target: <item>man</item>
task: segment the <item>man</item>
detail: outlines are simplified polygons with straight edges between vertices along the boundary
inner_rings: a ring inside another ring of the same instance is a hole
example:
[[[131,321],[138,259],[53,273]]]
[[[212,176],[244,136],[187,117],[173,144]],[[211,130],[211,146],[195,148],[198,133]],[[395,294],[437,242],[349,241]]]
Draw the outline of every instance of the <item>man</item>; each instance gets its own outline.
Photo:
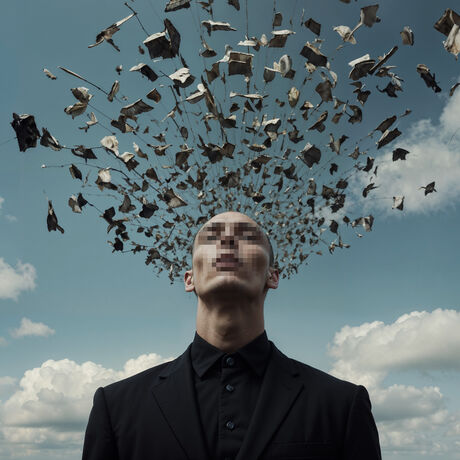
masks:
[[[381,460],[378,436],[367,391],[364,387],[343,381],[285,356],[267,337],[264,327],[263,307],[267,291],[278,287],[279,273],[273,265],[273,253],[269,239],[256,222],[242,213],[227,212],[212,217],[197,233],[193,246],[192,268],[184,274],[185,290],[196,294],[198,303],[195,338],[185,352],[175,360],[162,364],[96,391],[85,437],[83,460],[223,460],[306,459]]]

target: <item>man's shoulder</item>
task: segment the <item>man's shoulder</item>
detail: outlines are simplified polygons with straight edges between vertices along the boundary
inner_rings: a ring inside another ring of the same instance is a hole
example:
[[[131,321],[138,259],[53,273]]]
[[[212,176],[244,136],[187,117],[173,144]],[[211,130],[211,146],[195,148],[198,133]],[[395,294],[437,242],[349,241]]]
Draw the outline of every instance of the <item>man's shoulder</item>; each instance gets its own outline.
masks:
[[[143,389],[149,388],[157,382],[162,374],[173,367],[184,357],[185,353],[171,360],[167,361],[125,378],[112,383],[104,387],[104,393],[114,396],[139,391]]]
[[[285,355],[284,353],[280,352],[283,357],[291,364],[291,369],[297,374],[297,378],[299,378],[310,391],[317,391],[321,393],[344,395],[345,394],[352,396],[356,393],[358,386],[354,383],[340,379],[324,371]]]

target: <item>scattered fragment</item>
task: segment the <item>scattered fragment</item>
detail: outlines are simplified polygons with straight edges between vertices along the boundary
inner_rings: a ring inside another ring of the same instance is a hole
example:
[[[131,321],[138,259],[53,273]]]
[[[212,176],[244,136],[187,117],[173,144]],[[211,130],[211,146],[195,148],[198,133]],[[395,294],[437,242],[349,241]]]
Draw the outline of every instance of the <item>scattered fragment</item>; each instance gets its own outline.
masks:
[[[43,71],[47,77],[51,79],[51,80],[55,80],[58,78],[47,69],[45,68],[44,67]]]
[[[414,34],[412,30],[411,30],[409,26],[405,26],[401,32],[400,33],[402,40],[403,44],[413,46],[414,44]]]
[[[51,200],[48,200],[48,206],[47,225],[48,231],[54,231],[58,230],[62,233],[64,233],[64,229],[58,224],[58,220],[54,210],[52,204]]]
[[[442,90],[441,89],[436,82],[436,78],[435,74],[431,75],[430,70],[425,64],[418,64],[417,67],[417,71],[423,79],[423,80],[428,88],[433,88],[434,93],[438,93]]]
[[[437,190],[435,188],[435,183],[434,181],[425,186],[420,187],[420,189],[424,189],[424,194],[425,196],[433,192],[437,192]]]
[[[34,116],[27,114],[18,115],[15,113],[13,113],[13,120],[11,124],[16,133],[17,138],[20,152],[24,152],[29,148],[34,148],[37,144],[37,140],[40,136],[40,134],[35,123]]]
[[[111,25],[99,33],[96,37],[96,42],[93,44],[87,47],[90,48],[97,46],[105,40],[110,44],[118,51],[121,51],[115,44],[112,39],[112,37],[116,32],[120,30],[120,26],[134,16],[134,13]]]

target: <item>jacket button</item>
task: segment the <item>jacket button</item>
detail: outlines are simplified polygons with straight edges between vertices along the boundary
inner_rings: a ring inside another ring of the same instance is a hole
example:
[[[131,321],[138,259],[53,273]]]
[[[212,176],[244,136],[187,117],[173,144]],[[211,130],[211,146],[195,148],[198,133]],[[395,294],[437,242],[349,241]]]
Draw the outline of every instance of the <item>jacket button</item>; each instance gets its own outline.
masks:
[[[227,383],[226,387],[225,387],[228,392],[232,392],[234,389],[234,387],[232,385],[228,384]]]
[[[232,421],[227,421],[225,426],[226,426],[227,429],[232,430],[234,429],[235,425]]]

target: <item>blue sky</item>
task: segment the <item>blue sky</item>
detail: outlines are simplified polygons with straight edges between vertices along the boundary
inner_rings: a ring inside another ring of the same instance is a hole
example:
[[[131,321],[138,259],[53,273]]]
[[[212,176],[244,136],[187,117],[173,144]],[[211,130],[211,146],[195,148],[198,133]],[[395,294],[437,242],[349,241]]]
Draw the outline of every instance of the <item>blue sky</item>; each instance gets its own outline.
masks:
[[[171,285],[165,273],[157,277],[140,255],[112,253],[105,223],[93,208],[77,216],[67,205],[68,197],[81,191],[65,168],[41,168],[41,164],[60,165],[76,161],[66,149],[58,152],[42,147],[20,153],[10,125],[13,112],[34,114],[39,127],[46,126],[64,145],[97,145],[108,132],[96,124],[86,134],[75,128],[84,124],[85,115],[72,120],[62,110],[75,101],[68,88],[86,85],[58,70],[58,65],[72,69],[107,89],[117,77],[122,83],[120,92],[133,101],[151,89],[151,83],[127,72],[128,67],[150,59],[136,50],[146,36],[133,18],[113,38],[122,51],[118,53],[106,43],[87,49],[99,31],[130,13],[122,2],[82,0],[78,2],[17,0],[3,5],[2,54],[5,69],[1,76],[4,92],[0,128],[0,150],[3,160],[0,182],[0,459],[79,459],[83,433],[96,388],[181,354],[191,341],[195,330],[196,296],[186,294],[180,281]],[[365,137],[384,117],[412,108],[412,114],[397,121],[403,135],[393,144],[376,152],[372,139],[362,143],[381,163],[378,179],[380,187],[368,202],[353,198],[352,210],[364,209],[376,217],[373,229],[360,238],[352,230],[345,234],[350,248],[311,257],[295,276],[281,280],[280,287],[268,295],[265,308],[267,335],[285,354],[355,383],[365,384],[370,393],[386,459],[456,459],[460,440],[460,402],[457,389],[460,366],[458,259],[459,196],[460,92],[448,97],[449,88],[460,79],[458,61],[442,47],[443,36],[432,25],[453,2],[407,1],[387,1],[377,10],[382,22],[356,32],[357,43],[335,54],[333,68],[340,77],[336,95],[348,94],[348,61],[369,53],[375,58],[398,44],[399,50],[389,62],[405,81],[396,101],[375,90],[375,78],[368,87],[372,92],[362,123],[347,128],[354,138]],[[302,10],[322,24],[323,49],[331,55],[341,41],[333,26],[357,24],[360,8],[369,4],[361,1],[345,4],[337,0],[310,2],[278,2],[277,10],[298,24]],[[202,68],[203,60],[198,56],[197,7],[168,14],[183,37],[181,51],[192,70]],[[162,31],[163,6],[153,0],[137,0],[131,3],[149,33]],[[272,2],[249,4],[249,36],[271,32]],[[222,0],[215,5],[216,17],[244,30],[245,20]],[[425,86],[415,69],[422,62],[430,67],[443,91],[437,94]],[[286,52],[296,51],[315,35],[295,24],[296,35],[289,37]],[[65,234],[46,231],[47,197],[51,199]],[[387,159],[394,145],[410,150],[406,164],[397,169]],[[216,33],[208,40],[219,54],[206,65],[222,57],[229,32]],[[398,190],[407,197],[404,212],[392,210],[388,194]],[[399,32],[407,24],[415,33],[414,47],[402,45]],[[104,96],[92,89],[94,106],[105,112],[111,109]],[[437,192],[425,197],[419,187],[435,179]],[[284,97],[292,82],[278,80],[274,90]],[[45,66],[59,78],[53,82],[41,72]],[[312,137],[320,146],[330,142],[327,135]],[[164,109],[171,108],[174,100],[164,92]],[[125,71],[119,78],[113,68],[122,62]],[[165,73],[174,71],[174,62],[164,62]],[[260,69],[265,63],[257,57],[254,68]],[[352,184],[358,192],[364,185],[357,180]],[[123,146],[123,151],[132,149],[132,139]],[[95,114],[102,123],[109,124],[102,115]],[[152,122],[150,136],[157,129]]]

